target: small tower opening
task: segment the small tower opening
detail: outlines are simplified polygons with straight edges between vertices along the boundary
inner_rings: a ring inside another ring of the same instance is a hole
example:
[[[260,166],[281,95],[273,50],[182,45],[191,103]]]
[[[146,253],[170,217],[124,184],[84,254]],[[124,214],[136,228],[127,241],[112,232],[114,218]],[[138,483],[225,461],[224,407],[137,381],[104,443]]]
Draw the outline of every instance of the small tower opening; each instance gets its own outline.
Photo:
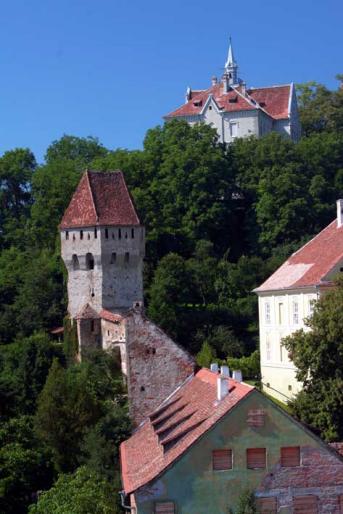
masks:
[[[121,230],[119,227],[118,232],[118,238],[121,239]]]
[[[107,240],[109,236],[108,229],[109,228],[105,228],[105,237]]]
[[[83,230],[80,230],[80,238],[82,241],[83,237]]]
[[[131,238],[134,239],[135,235],[133,227],[131,230]]]
[[[111,254],[111,258],[110,263],[112,264],[116,263],[116,259],[117,257],[116,252],[114,252]]]
[[[66,240],[70,239],[69,238],[69,233],[67,230],[65,234],[66,236]]]
[[[125,252],[124,261],[125,263],[129,263],[130,255],[129,257],[129,252]]]
[[[80,269],[79,262],[78,258],[76,254],[73,254],[72,257],[72,264],[73,270],[78,270]]]
[[[94,237],[96,240],[97,236],[97,229],[95,226],[94,231]]]
[[[91,253],[87,253],[86,256],[86,269],[89,270],[93,270],[94,268],[94,258],[92,254]]]

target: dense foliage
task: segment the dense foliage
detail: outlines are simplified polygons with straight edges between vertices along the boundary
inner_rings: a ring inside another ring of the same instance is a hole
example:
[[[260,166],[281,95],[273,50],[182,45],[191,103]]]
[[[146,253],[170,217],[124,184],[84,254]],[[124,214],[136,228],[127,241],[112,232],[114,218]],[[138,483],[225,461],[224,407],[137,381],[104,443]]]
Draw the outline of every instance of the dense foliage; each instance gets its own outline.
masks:
[[[291,355],[298,370],[297,375],[298,379],[304,383],[304,388],[292,403],[293,412],[303,421],[317,429],[323,438],[330,441],[334,440],[342,441],[343,437],[343,282],[341,278],[337,283],[335,290],[328,292],[315,304],[313,316],[307,320],[307,326],[312,330],[308,331],[300,330],[284,339],[284,344]]]
[[[257,300],[252,291],[291,253],[334,218],[336,198],[343,196],[343,90],[330,91],[321,85],[312,83],[299,86],[299,103],[304,135],[297,145],[275,133],[260,139],[237,140],[227,148],[219,144],[215,131],[209,126],[199,125],[191,127],[179,120],[147,131],[142,150],[106,149],[94,138],[63,137],[49,146],[43,163],[38,165],[30,149],[19,148],[5,152],[0,160],[0,512],[23,514],[40,497],[30,512],[66,512],[81,514],[91,505],[92,512],[115,512],[115,502],[107,484],[116,484],[118,471],[118,445],[130,430],[120,373],[111,357],[96,353],[81,364],[75,363],[75,329],[65,321],[65,340],[61,342],[51,337],[50,330],[61,325],[66,312],[65,270],[60,255],[58,225],[85,168],[104,170],[122,169],[147,233],[144,279],[148,315],[195,356],[200,364],[208,365],[213,358],[243,368],[246,376],[256,378],[257,346]],[[316,387],[308,384],[298,403],[298,411],[310,413],[305,420],[317,426],[327,438],[341,436],[341,418],[332,422],[322,405],[326,400],[332,413],[339,410],[341,379],[335,372],[340,351],[326,351],[323,339],[323,353],[313,352],[311,363],[295,360],[300,369],[327,370],[331,377],[319,377]]]

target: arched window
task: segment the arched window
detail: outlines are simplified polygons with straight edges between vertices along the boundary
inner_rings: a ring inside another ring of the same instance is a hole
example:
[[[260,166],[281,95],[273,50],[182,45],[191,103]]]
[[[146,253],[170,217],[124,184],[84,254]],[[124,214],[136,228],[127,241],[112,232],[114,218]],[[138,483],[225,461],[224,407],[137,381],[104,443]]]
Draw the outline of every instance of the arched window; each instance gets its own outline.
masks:
[[[79,262],[78,258],[76,254],[73,254],[72,257],[72,262],[73,270],[79,270],[80,266],[79,268]]]
[[[93,270],[94,268],[94,258],[92,254],[91,253],[87,253],[86,256],[86,269],[89,270]]]
[[[110,263],[112,264],[116,263],[116,254],[114,251],[111,255],[111,259]]]

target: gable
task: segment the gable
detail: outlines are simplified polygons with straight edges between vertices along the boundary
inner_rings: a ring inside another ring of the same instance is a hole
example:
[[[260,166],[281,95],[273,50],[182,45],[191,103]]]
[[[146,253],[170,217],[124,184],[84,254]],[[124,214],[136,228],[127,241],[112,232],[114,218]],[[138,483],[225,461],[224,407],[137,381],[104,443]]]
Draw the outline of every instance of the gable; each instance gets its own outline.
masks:
[[[323,443],[291,418],[258,391],[254,391],[243,399],[212,428],[201,437],[162,474],[155,480],[138,490],[135,496],[140,508],[139,512],[149,512],[153,501],[161,501],[166,498],[175,499],[181,510],[190,514],[201,512],[226,512],[228,507],[236,506],[240,494],[247,485],[262,497],[267,492],[286,490],[288,495],[289,488],[295,484],[304,487],[318,487],[325,481],[327,486],[343,486],[343,461]],[[212,467],[212,451],[226,448],[232,451],[233,467],[226,471],[214,471]],[[284,447],[301,447],[302,466],[296,467],[282,468],[280,450]],[[247,450],[249,449],[266,448],[267,469],[247,469]]]

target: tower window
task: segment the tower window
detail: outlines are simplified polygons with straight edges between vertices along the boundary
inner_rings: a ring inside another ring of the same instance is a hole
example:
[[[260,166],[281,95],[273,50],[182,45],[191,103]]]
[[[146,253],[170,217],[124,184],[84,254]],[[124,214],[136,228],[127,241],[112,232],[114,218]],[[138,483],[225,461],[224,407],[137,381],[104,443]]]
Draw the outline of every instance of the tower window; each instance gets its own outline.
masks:
[[[93,287],[91,290],[91,297],[94,297],[95,295]]]
[[[118,229],[118,238],[121,239],[121,229]]]
[[[143,386],[141,386],[140,389],[141,392],[144,392],[145,391],[145,387]]]
[[[132,227],[131,232],[131,238],[133,239],[135,235],[134,233],[134,229]]]
[[[95,330],[95,324],[94,320],[91,320],[91,332],[94,332]]]
[[[76,254],[73,254],[72,258],[72,262],[73,270],[78,270],[80,269],[79,262],[78,258]]]
[[[110,263],[113,264],[116,262],[116,253],[114,252],[111,254],[111,258]]]
[[[90,240],[90,234],[88,231],[87,235],[87,239]]]
[[[96,240],[97,236],[97,229],[95,226],[94,231],[94,237]]]
[[[105,228],[105,238],[108,239],[108,230],[109,229]]]
[[[80,238],[82,241],[83,237],[83,230],[80,230]]]
[[[91,253],[87,253],[86,256],[86,269],[89,270],[93,270],[94,268],[94,258],[92,254]]]
[[[125,252],[124,262],[127,263],[129,262],[129,252]]]
[[[76,237],[75,239],[75,234],[73,234],[73,241],[75,241]]]
[[[70,239],[69,238],[69,233],[70,232],[66,231],[66,240]]]
[[[112,234],[112,239],[115,239],[115,235],[113,231]]]

